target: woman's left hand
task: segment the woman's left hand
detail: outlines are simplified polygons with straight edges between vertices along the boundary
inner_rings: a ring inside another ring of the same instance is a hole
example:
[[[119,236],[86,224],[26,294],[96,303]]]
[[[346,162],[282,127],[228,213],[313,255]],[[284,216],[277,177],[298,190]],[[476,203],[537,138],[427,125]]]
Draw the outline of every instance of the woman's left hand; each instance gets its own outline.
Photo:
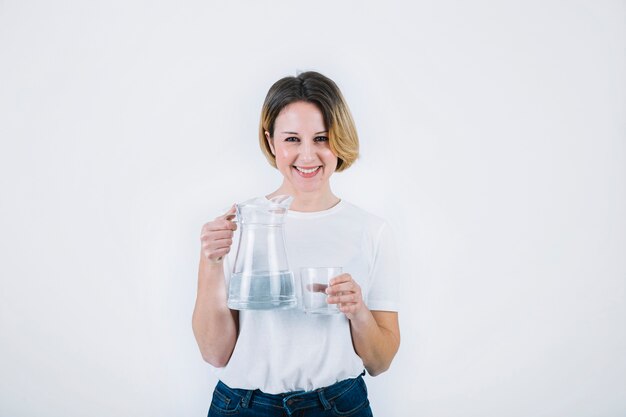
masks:
[[[359,315],[368,311],[362,296],[361,288],[354,280],[350,274],[344,273],[333,278],[329,281],[329,285],[326,290],[326,294],[329,296],[327,300],[328,304],[337,304],[340,311],[344,313],[350,321]]]

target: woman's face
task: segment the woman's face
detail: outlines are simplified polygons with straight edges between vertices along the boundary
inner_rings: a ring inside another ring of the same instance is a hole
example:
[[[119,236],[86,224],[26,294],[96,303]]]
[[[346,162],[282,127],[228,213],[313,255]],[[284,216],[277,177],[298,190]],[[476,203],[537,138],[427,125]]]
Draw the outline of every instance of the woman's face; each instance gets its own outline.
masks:
[[[266,137],[275,156],[277,167],[284,177],[286,185],[290,186],[297,192],[312,192],[329,190],[329,179],[337,167],[338,159],[330,150],[327,131],[323,119],[323,115],[316,105],[306,102],[294,102],[282,109],[275,121],[273,138],[268,137],[270,132],[266,132]]]

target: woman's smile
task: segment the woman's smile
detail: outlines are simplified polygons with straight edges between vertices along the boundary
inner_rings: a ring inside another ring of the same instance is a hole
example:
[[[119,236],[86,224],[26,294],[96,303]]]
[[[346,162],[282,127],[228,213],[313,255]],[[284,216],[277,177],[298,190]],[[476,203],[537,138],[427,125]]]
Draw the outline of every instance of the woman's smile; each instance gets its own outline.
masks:
[[[321,166],[308,167],[298,166],[293,166],[293,167],[300,176],[304,178],[311,178],[315,176],[319,171],[321,167]]]

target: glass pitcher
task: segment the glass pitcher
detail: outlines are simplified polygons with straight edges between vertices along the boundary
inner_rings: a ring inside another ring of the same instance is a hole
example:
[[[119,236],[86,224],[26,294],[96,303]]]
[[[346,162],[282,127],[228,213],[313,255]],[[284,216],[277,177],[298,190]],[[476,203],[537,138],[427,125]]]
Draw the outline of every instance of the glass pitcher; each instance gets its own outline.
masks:
[[[255,199],[236,205],[236,221],[240,230],[238,246],[233,269],[229,284],[228,299],[228,307],[237,310],[272,309],[283,309],[295,307],[297,303],[294,286],[294,277],[288,266],[286,252],[283,229],[285,217],[293,198],[289,196],[277,196],[269,200],[264,198]]]

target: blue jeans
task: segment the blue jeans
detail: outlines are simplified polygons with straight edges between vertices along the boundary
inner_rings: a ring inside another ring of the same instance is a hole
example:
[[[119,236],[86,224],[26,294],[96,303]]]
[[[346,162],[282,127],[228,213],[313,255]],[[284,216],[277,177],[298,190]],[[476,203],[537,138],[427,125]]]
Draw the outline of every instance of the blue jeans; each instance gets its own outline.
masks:
[[[214,391],[208,417],[238,416],[243,417],[323,417],[338,416],[361,417],[372,417],[372,413],[367,395],[367,390],[364,379],[360,376],[354,379],[347,379],[336,383],[330,386],[310,391],[302,391],[279,394],[267,394],[259,390],[248,390],[231,388],[219,381]]]

